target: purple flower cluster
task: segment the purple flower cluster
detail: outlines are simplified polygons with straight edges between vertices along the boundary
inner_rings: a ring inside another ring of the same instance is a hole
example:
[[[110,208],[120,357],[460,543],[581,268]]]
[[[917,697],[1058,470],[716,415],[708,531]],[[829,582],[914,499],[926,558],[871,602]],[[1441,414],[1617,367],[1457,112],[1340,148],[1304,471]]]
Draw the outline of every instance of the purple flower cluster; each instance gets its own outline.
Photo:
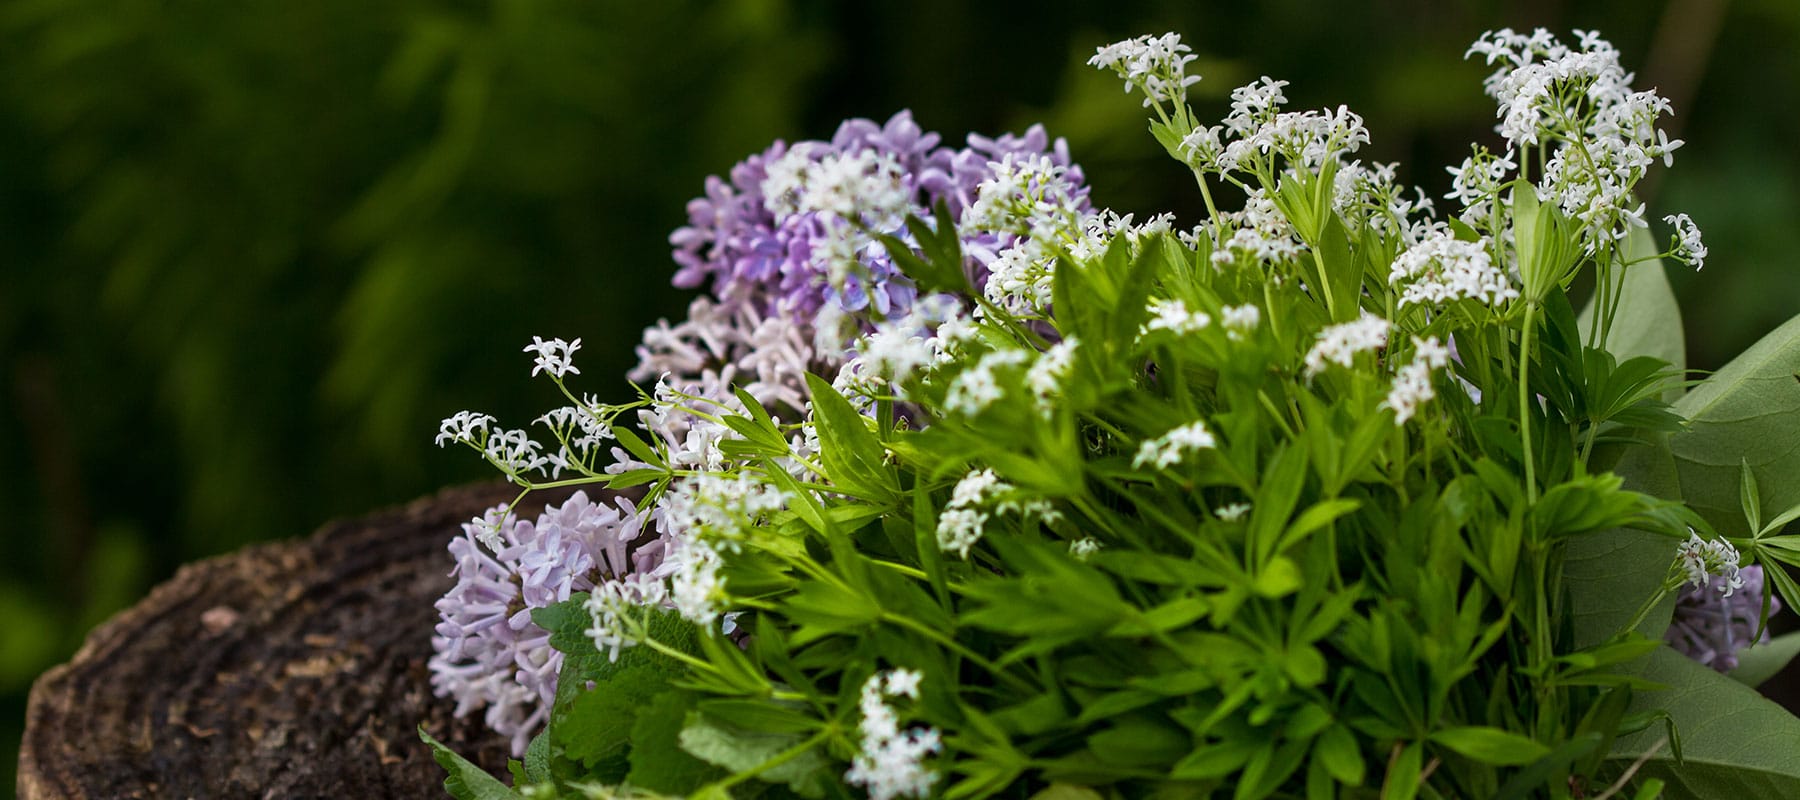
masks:
[[[884,316],[906,312],[916,294],[913,285],[878,247],[866,248],[857,254],[865,270],[845,276],[842,287],[834,285],[819,256],[838,232],[829,212],[806,210],[820,204],[799,203],[795,209],[786,194],[795,190],[788,179],[796,158],[804,165],[870,154],[898,166],[899,190],[910,214],[926,219],[941,200],[956,220],[975,199],[978,184],[992,176],[991,164],[1007,157],[1048,154],[1056,165],[1069,167],[1071,183],[1081,183],[1080,167],[1071,165],[1064,140],[1050,141],[1041,124],[1032,126],[1023,136],[1003,135],[994,139],[971,134],[964,149],[941,146],[939,134],[924,131],[902,110],[882,125],[863,118],[844,122],[829,142],[807,141],[790,146],[778,141],[762,154],[751,156],[731,169],[729,182],[716,176],[706,179],[705,195],[688,203],[690,224],[670,236],[678,269],[673,284],[694,289],[710,281],[710,291],[723,305],[750,304],[765,314],[789,313],[811,316],[829,301],[848,313],[873,308]],[[897,219],[886,220],[895,227],[880,232],[907,238]],[[827,188],[800,186],[802,192]]]
[[[579,491],[560,506],[546,508],[535,522],[502,516],[504,507],[491,508],[480,522],[470,521],[448,547],[455,560],[456,585],[435,604],[440,614],[429,665],[435,694],[455,698],[457,717],[485,707],[488,727],[511,738],[514,755],[522,754],[530,739],[547,719],[564,655],[549,645],[549,633],[531,621],[531,610],[567,600],[572,592],[587,591],[607,579],[653,572],[668,554],[673,540],[653,533],[646,539],[643,515],[629,500],[616,497],[612,506],[592,502]],[[478,537],[482,525],[497,526],[502,546],[495,552],[482,545]]]
[[[1751,565],[1737,570],[1736,577],[1743,582],[1727,595],[1729,576],[1713,576],[1706,584],[1686,584],[1678,597],[1671,626],[1664,636],[1671,646],[1689,657],[1720,672],[1728,672],[1738,667],[1738,652],[1747,647],[1769,641],[1766,629],[1761,639],[1756,638],[1766,589],[1761,565]],[[1780,600],[1770,597],[1770,615],[1781,609]]]

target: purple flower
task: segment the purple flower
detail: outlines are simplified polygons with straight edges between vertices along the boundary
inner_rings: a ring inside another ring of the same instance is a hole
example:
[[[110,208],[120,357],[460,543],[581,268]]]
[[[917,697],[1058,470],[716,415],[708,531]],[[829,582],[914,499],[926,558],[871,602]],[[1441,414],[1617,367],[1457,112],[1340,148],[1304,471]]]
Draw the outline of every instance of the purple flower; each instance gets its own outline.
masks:
[[[705,325],[693,318],[679,326],[659,325],[647,334],[633,380],[650,380],[667,372],[682,391],[705,393],[727,375],[745,372],[744,360],[757,358],[766,377],[768,358],[752,356],[753,349],[738,345],[751,337],[741,325],[780,318],[804,342],[849,341],[840,331],[815,331],[815,325],[845,325],[856,332],[871,330],[873,321],[907,314],[919,295],[916,287],[864,228],[912,243],[900,219],[906,214],[929,220],[940,200],[957,221],[976,199],[979,184],[993,176],[992,164],[1011,157],[1044,156],[1063,168],[1083,209],[1087,192],[1080,169],[1070,163],[1066,142],[1051,139],[1040,124],[1020,135],[970,136],[961,150],[941,145],[942,136],[922,130],[905,110],[882,123],[860,118],[844,122],[829,141],[780,142],[734,166],[727,179],[708,177],[703,195],[688,204],[689,224],[671,234],[678,288],[707,288],[718,308]],[[838,347],[791,348],[781,374],[833,373],[847,357]],[[1011,241],[990,231],[964,233],[970,275],[979,286],[986,276],[982,265]],[[757,398],[788,393],[767,386]]]
[[[550,646],[548,632],[531,621],[530,611],[567,600],[571,593],[591,590],[598,582],[656,570],[669,546],[659,535],[643,539],[643,517],[628,499],[615,498],[612,506],[592,502],[579,491],[560,506],[549,507],[534,521],[500,517],[504,507],[489,508],[482,521],[470,521],[448,547],[455,560],[456,585],[435,604],[440,614],[429,665],[435,694],[455,698],[457,717],[485,708],[485,722],[495,731],[511,737],[514,754],[519,756],[548,717],[564,655]],[[502,548],[492,553],[479,542],[477,533],[483,525],[498,525]]]
[[[1738,667],[1738,651],[1755,644],[1766,642],[1770,636],[1765,629],[1761,639],[1755,639],[1765,594],[1764,578],[1761,566],[1753,565],[1740,568],[1735,575],[1742,583],[1726,595],[1731,580],[1730,576],[1714,576],[1702,585],[1688,584],[1683,587],[1677,601],[1672,622],[1665,636],[1671,646],[1691,658],[1720,672],[1727,672]],[[1770,596],[1770,614],[1781,609],[1780,601]]]

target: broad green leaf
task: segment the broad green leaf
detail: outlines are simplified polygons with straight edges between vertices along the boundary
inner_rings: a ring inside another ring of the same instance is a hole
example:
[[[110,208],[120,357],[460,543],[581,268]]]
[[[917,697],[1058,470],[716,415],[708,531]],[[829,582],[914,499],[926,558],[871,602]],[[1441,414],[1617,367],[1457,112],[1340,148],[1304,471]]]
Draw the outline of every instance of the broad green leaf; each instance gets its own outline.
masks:
[[[1597,645],[1619,633],[1646,600],[1658,591],[1674,558],[1677,542],[1656,534],[1624,527],[1572,537],[1565,550],[1564,581],[1570,596],[1575,649]],[[1676,465],[1668,448],[1660,445],[1630,448],[1613,469],[1623,478],[1625,488],[1669,500],[1681,499]],[[1674,605],[1671,597],[1648,615],[1638,630],[1651,638],[1660,638],[1667,626]]]
[[[1800,503],[1800,427],[1794,423],[1800,410],[1800,316],[1772,332],[1675,403],[1675,410],[1691,421],[1690,429],[1670,439],[1685,500],[1721,533],[1730,536],[1748,536],[1741,509],[1741,464],[1747,463],[1763,490],[1761,501],[1768,507],[1785,509]]]
[[[431,747],[434,758],[448,774],[444,783],[445,791],[459,800],[521,800],[521,795],[434,738],[421,725],[418,730],[421,740]]]
[[[1728,674],[1732,679],[1751,687],[1756,687],[1773,677],[1789,664],[1796,656],[1800,656],[1800,631],[1788,633],[1739,651],[1738,656],[1739,666]],[[1768,569],[1777,568],[1771,565]]]
[[[756,769],[804,742],[802,736],[753,733],[719,723],[699,713],[690,713],[679,735],[681,749],[702,760],[734,772]],[[835,777],[828,769],[829,765],[816,746],[760,771],[758,777],[771,783],[785,783],[802,797],[815,798],[825,794],[826,781]]]
[[[1661,724],[1619,740],[1608,758],[1621,769],[1654,747],[1654,753],[1638,774],[1643,778],[1657,777],[1667,781],[1666,799],[1727,800],[1800,797],[1800,719],[1743,684],[1664,647],[1641,661],[1635,675],[1671,687],[1663,691],[1637,693],[1632,711],[1667,710],[1680,736],[1684,763],[1677,766],[1664,740],[1665,730]]]
[[[682,750],[679,745],[679,736],[689,711],[693,709],[693,696],[688,692],[670,691],[659,695],[638,715],[631,729],[630,768],[625,780],[631,785],[677,796],[690,793],[705,783],[722,777],[722,771]]]
[[[1685,341],[1679,305],[1668,282],[1665,268],[1659,258],[1629,266],[1614,276],[1614,286],[1623,288],[1605,348],[1621,362],[1640,356],[1649,356],[1671,364],[1678,371],[1685,371]],[[1654,254],[1658,249],[1647,230],[1636,230],[1627,238],[1624,252],[1627,260]],[[1596,310],[1591,299],[1579,316],[1579,328],[1585,340]],[[1590,347],[1596,343],[1584,341]]]
[[[1062,783],[1056,783],[1033,795],[1029,800],[1104,800],[1103,796],[1091,788]]]

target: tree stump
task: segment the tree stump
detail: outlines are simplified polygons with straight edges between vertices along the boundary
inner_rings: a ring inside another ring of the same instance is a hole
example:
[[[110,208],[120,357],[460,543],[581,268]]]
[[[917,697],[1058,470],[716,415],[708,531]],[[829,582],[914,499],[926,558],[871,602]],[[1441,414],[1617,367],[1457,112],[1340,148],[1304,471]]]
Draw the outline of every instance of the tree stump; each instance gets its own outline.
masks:
[[[508,742],[487,730],[477,715],[454,720],[451,701],[431,695],[427,665],[436,613],[433,604],[452,584],[446,545],[461,523],[514,496],[515,489],[500,482],[451,489],[400,508],[327,525],[309,539],[261,545],[185,567],[141,602],[95,629],[72,661],[44,673],[32,687],[18,772],[18,795],[26,800],[59,798],[312,797],[444,798],[441,771],[415,732],[422,723],[431,733],[492,772],[504,770]],[[519,511],[528,516],[568,496],[567,491],[535,493]]]

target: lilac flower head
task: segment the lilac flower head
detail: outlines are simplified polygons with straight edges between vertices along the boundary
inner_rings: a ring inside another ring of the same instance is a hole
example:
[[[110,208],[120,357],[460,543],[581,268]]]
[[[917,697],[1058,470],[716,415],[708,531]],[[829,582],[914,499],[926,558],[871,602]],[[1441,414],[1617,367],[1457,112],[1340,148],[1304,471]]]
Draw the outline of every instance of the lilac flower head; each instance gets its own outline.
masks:
[[[883,123],[858,118],[844,122],[829,141],[779,142],[733,167],[728,179],[708,178],[704,195],[688,204],[689,224],[672,234],[677,287],[710,289],[705,321],[692,317],[682,325],[663,324],[647,332],[633,380],[649,380],[666,372],[681,389],[697,394],[729,373],[747,372],[745,361],[756,358],[758,376],[797,376],[810,369],[830,375],[844,361],[843,347],[781,346],[781,365],[743,345],[753,327],[780,318],[796,344],[826,342],[842,345],[880,320],[907,315],[919,293],[872,234],[892,235],[910,245],[911,236],[902,223],[907,215],[931,220],[934,207],[942,201],[958,224],[999,162],[1030,157],[1049,159],[1073,188],[1070,201],[1085,210],[1087,189],[1062,140],[1052,141],[1042,126],[993,138],[971,135],[961,150],[942,145],[942,136],[922,130],[905,110]],[[967,230],[962,235],[972,277],[981,282],[991,255],[1011,244],[1009,237],[991,231]],[[758,397],[787,394],[766,383]]]
[[[1677,601],[1671,626],[1664,636],[1672,647],[1698,662],[1721,672],[1727,672],[1738,667],[1738,652],[1747,647],[1769,641],[1769,633],[1765,629],[1761,638],[1756,638],[1766,590],[1761,565],[1743,566],[1733,575],[1713,575],[1705,583],[1684,585]],[[1782,607],[1779,599],[1768,597],[1771,616]]]
[[[440,615],[429,665],[435,694],[455,698],[457,717],[486,707],[485,722],[495,731],[511,737],[514,754],[519,755],[548,717],[564,655],[550,646],[548,632],[531,621],[530,611],[564,601],[574,592],[590,591],[598,584],[656,570],[667,547],[657,535],[645,537],[641,513],[629,500],[615,497],[613,506],[595,503],[579,491],[560,506],[549,507],[534,521],[501,516],[505,507],[490,508],[481,520],[470,521],[449,545],[457,584],[435,603]],[[491,551],[478,540],[487,531],[496,531],[502,547]]]

